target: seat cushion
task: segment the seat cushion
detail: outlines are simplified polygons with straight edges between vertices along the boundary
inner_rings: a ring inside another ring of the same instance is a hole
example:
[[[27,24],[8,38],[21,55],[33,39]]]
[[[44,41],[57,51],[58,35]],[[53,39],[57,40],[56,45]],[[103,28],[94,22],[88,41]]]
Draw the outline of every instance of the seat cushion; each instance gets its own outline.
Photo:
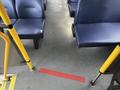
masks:
[[[43,37],[44,27],[44,20],[42,19],[18,19],[15,24],[14,27],[16,28],[17,32],[19,35],[21,39],[35,39],[42,38]]]
[[[11,19],[12,24],[14,25],[16,21],[16,19]],[[3,22],[4,21],[0,20],[0,24],[3,24]]]
[[[76,16],[75,15],[75,11],[76,13],[78,3],[69,3],[68,5],[71,18],[72,17]]]
[[[93,24],[81,24],[75,25],[74,30],[78,46],[81,47],[85,47],[89,46],[87,47],[102,46],[110,45],[119,44],[120,42],[120,23],[97,23]]]

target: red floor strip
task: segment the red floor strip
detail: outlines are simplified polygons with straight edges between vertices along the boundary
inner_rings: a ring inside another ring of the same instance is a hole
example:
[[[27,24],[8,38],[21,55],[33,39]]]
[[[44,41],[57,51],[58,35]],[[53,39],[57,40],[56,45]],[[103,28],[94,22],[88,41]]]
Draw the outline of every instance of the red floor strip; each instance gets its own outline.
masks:
[[[44,68],[42,68],[38,71],[41,73],[50,75],[59,77],[73,80],[79,81],[83,83],[85,83],[85,77],[79,76],[74,75],[61,72],[59,72],[51,70]]]

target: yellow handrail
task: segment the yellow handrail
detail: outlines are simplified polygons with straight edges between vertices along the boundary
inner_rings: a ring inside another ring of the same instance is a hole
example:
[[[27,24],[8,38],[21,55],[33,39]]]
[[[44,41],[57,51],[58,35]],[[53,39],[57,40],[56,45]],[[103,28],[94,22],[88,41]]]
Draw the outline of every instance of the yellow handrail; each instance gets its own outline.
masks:
[[[16,45],[21,53],[27,64],[30,70],[33,70],[34,68],[32,64],[31,60],[28,55],[28,54],[25,49],[23,44],[20,39],[14,27],[12,26],[10,18],[9,18],[5,9],[3,5],[1,0],[0,1],[0,15],[5,25],[8,26],[8,31],[13,39]]]
[[[101,75],[104,74],[111,65],[116,59],[118,56],[119,54],[120,56],[120,46],[118,45],[117,45],[110,55],[108,57],[104,63],[99,70],[99,73],[94,80],[93,79],[90,83],[92,86],[95,85],[96,82]]]
[[[0,31],[0,36],[5,42],[5,47],[4,60],[4,80],[8,80],[7,77],[8,65],[8,61],[10,48],[10,41],[9,37],[5,34],[1,32]]]

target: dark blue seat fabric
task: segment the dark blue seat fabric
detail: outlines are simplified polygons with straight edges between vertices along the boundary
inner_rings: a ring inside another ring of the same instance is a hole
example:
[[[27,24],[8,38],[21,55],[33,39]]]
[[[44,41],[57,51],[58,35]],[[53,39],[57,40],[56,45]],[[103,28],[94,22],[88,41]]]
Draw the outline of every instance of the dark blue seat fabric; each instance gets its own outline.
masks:
[[[44,17],[44,13],[43,9],[44,11],[42,4],[42,0],[30,0],[32,1],[26,0],[16,0],[15,2],[17,14],[18,14],[18,18],[26,19],[27,18],[40,18]]]
[[[79,0],[68,0],[68,3],[78,3]]]
[[[15,9],[15,5],[14,7],[15,3],[14,0],[2,0],[2,2],[4,6],[5,7],[8,14],[8,15],[12,21],[12,24],[14,24],[17,18],[16,12]],[[2,19],[1,21],[0,19],[0,23],[3,23]]]
[[[120,12],[119,7],[120,7],[119,3],[120,5],[120,0],[81,0],[81,1],[78,6],[77,14],[75,19],[75,23],[91,23],[106,22],[120,22]]]
[[[47,0],[44,0],[44,7],[46,11],[47,5]]]
[[[44,30],[44,10],[42,4],[43,6],[42,1],[43,0],[29,0],[31,1],[27,0],[16,0],[15,5],[16,5],[16,9],[18,16],[19,19],[17,21],[14,26],[15,26],[16,29],[18,33],[22,40],[23,39],[31,39],[35,40],[35,42],[37,41],[37,44],[39,43],[39,39],[42,38],[43,38]],[[35,48],[38,48],[38,44],[37,46],[36,43],[35,43]]]
[[[81,1],[79,0],[70,0],[68,1],[68,5],[70,16],[71,17],[75,17],[76,9],[77,11],[78,3]]]
[[[76,13],[78,3],[69,3],[68,5],[70,16],[70,17],[74,17],[75,15],[75,11]]]
[[[76,38],[78,45],[78,46],[82,47],[89,46],[89,47],[94,46],[100,46],[111,45],[120,43],[120,35],[119,37],[120,31],[120,9],[119,11],[120,5],[120,0],[81,0],[81,2],[79,4],[78,10],[76,14],[74,22],[74,26],[73,31],[76,37]]]
[[[79,47],[95,46],[110,45],[116,44],[120,43],[120,34],[119,36],[120,32],[120,23],[95,23],[91,24],[79,24],[75,25],[75,33],[77,42]]]
[[[20,38],[24,39],[28,38],[26,39],[31,39],[35,38],[33,39],[43,38],[44,26],[44,20],[42,19],[18,19],[20,20],[16,21],[15,26],[17,31],[20,36]]]
[[[13,25],[14,25],[17,20],[15,19],[11,19],[12,26]],[[0,24],[4,24],[2,20],[0,20]]]

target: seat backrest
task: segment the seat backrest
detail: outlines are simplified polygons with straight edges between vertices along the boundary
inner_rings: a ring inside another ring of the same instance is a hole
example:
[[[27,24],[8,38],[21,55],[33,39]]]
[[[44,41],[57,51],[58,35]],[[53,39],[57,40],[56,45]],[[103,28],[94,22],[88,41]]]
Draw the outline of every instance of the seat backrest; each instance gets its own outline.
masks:
[[[15,8],[15,4],[14,0],[2,0],[2,2],[4,6],[5,7],[9,17],[13,19],[16,19],[17,17]]]
[[[78,0],[68,0],[68,3],[78,3]]]
[[[18,16],[18,18],[32,18],[30,19],[35,18],[40,18],[44,17],[44,13],[43,9],[42,0],[15,0],[16,9]]]
[[[47,3],[46,2],[45,0],[41,0],[43,11],[45,11],[45,6],[43,6]],[[45,14],[46,13],[42,14],[45,15]]]
[[[75,23],[82,23],[80,24],[85,23],[93,23],[108,22],[120,22],[120,0],[81,0],[79,3],[75,17]]]

